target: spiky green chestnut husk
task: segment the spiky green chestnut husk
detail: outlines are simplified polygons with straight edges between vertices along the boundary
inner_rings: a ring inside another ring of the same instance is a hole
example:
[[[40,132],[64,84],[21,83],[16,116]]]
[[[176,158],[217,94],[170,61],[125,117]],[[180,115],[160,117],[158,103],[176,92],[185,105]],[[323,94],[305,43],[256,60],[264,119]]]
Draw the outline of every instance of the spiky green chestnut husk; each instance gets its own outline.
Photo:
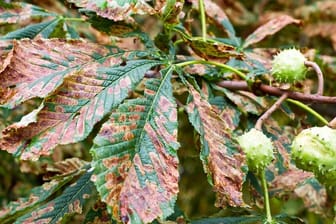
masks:
[[[271,139],[270,139],[260,131],[254,128],[251,129],[251,130],[244,134],[238,137],[237,140],[239,144],[245,153],[246,154],[247,164],[250,170],[255,173],[259,174],[271,163],[274,158],[273,151],[273,145]]]
[[[302,53],[298,50],[294,49],[288,49],[282,51],[274,57],[273,61],[272,62],[272,66],[271,73],[275,80],[281,83],[294,83],[298,81],[300,81],[304,79],[307,71],[307,68],[304,63],[306,59]]]
[[[322,127],[315,127],[303,130],[300,134],[296,136],[292,144],[292,153],[291,151],[292,158],[295,162],[297,167],[307,171],[313,172],[319,181],[324,184],[330,186],[336,186],[336,130],[330,128],[326,126]]]

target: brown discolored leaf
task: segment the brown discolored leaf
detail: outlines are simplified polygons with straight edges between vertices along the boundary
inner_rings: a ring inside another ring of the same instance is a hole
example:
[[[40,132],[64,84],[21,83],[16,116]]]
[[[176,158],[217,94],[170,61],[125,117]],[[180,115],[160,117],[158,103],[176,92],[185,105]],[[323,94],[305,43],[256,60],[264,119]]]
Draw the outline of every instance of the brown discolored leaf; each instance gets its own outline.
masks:
[[[277,32],[286,26],[293,23],[298,25],[301,24],[301,21],[293,18],[293,17],[286,15],[282,15],[272,20],[271,20],[265,24],[256,29],[253,33],[248,36],[245,41],[243,47],[245,48],[251,45],[259,42],[265,38],[267,36],[275,34]]]
[[[326,210],[327,196],[326,190],[319,184],[315,178],[308,178],[307,180],[300,185],[298,185],[294,192],[298,197],[302,198],[305,206],[307,208],[311,211],[322,214],[326,214]]]
[[[162,79],[155,78],[147,80],[143,98],[129,100],[120,105],[116,111],[112,113],[108,122],[104,124],[94,141],[95,145],[91,150],[95,172],[94,181],[103,201],[107,203],[112,212],[114,219],[127,223],[149,223],[156,218],[164,219],[174,211],[174,206],[178,190],[178,160],[176,151],[179,146],[177,139],[177,113],[175,101],[172,94],[172,86],[170,81],[172,73],[172,66],[161,71]]]
[[[325,208],[326,202],[326,192],[324,188],[319,184],[312,173],[303,171],[298,169],[292,166],[289,170],[281,174],[276,175],[274,179],[270,184],[270,191],[276,195],[281,197],[291,195],[295,197],[298,197],[302,199],[305,205],[305,207],[314,212],[321,213],[326,212]]]
[[[59,176],[64,176],[69,175],[72,173],[76,172],[81,169],[86,165],[88,164],[87,162],[75,157],[73,158],[65,159],[64,161],[60,161],[53,164],[48,164],[46,168],[46,171],[50,173],[56,174]]]
[[[234,206],[244,206],[244,202],[242,196],[242,183],[243,185],[245,175],[241,168],[245,165],[244,155],[239,151],[235,151],[239,146],[234,141],[226,123],[222,120],[207,101],[203,100],[198,92],[189,83],[189,88],[192,100],[187,106],[187,111],[189,115],[189,119],[201,137],[201,142],[202,146],[201,157],[204,163],[204,167],[212,181],[214,190],[217,194],[217,199],[216,206],[222,207],[227,205]]]
[[[17,2],[15,2],[11,4],[9,8],[5,8],[0,6],[0,24],[7,23],[11,23],[9,24],[15,23],[19,23],[24,22],[28,20],[33,17],[40,16],[51,16],[55,14],[51,13],[50,13],[36,6],[30,4]]]
[[[127,97],[129,92],[143,77],[146,71],[161,62],[150,60],[136,60],[128,62],[123,66],[117,66],[122,62],[120,53],[109,52],[106,48],[80,41],[67,42],[56,40],[42,40],[34,41],[27,40],[17,43],[21,50],[19,56],[12,55],[11,62],[6,68],[1,77],[3,82],[1,84],[8,88],[12,84],[19,86],[7,91],[14,95],[9,103],[15,104],[20,100],[34,96],[42,96],[52,92],[44,101],[40,108],[23,117],[21,121],[6,128],[0,141],[1,149],[20,154],[22,159],[37,159],[42,155],[49,155],[52,149],[59,144],[68,144],[83,140],[91,131],[96,123],[100,121],[110,110],[121,102]],[[27,58],[29,69],[25,68],[24,58]]]
[[[304,5],[300,7],[295,9],[294,14],[295,16],[304,20],[304,21],[321,20],[331,20],[336,19],[336,12],[335,14],[336,8],[336,2],[333,0],[326,0],[322,1],[317,1],[310,5]]]
[[[270,184],[270,190],[273,191],[280,193],[280,194],[286,192],[291,192],[295,190],[298,186],[299,185],[305,181],[306,179],[311,178],[314,176],[311,172],[306,172],[302,170],[300,170],[294,167],[291,168],[291,169],[282,174],[278,175],[275,176],[275,177]]]
[[[190,46],[195,53],[199,56],[203,58],[210,59],[221,59],[222,63],[229,60],[231,58],[235,58],[240,59],[244,58],[244,55],[236,50],[233,46],[219,42],[210,40],[203,41],[205,40],[195,38],[191,38],[193,39],[188,40]]]
[[[112,20],[117,21],[128,20],[132,21],[131,16],[135,14],[141,15],[144,14],[155,14],[155,10],[144,0],[133,1],[131,0],[122,1],[122,2],[114,0],[110,1],[107,0],[98,2],[94,0],[67,0],[68,2],[73,3],[77,6],[89,10],[96,12],[100,16]]]
[[[309,37],[321,36],[321,37],[330,39],[332,43],[332,45],[335,51],[336,51],[336,24],[333,22],[323,22],[315,24],[310,24],[304,27],[304,31],[303,32]]]
[[[45,97],[56,88],[62,84],[64,77],[68,76],[82,68],[81,66],[86,67],[87,71],[91,67],[97,66],[98,60],[114,53],[99,45],[80,40],[67,41],[56,39],[43,39],[31,40],[26,39],[18,41],[13,40],[13,48],[4,61],[0,75],[0,103],[11,108],[25,101],[34,97]]]
[[[271,101],[265,97],[260,97],[250,92],[244,91],[231,91],[227,89],[215,86],[216,88],[224,93],[225,93],[226,97],[228,97],[241,111],[246,112],[252,113],[258,115],[262,114],[268,108],[272,105],[272,101]]]

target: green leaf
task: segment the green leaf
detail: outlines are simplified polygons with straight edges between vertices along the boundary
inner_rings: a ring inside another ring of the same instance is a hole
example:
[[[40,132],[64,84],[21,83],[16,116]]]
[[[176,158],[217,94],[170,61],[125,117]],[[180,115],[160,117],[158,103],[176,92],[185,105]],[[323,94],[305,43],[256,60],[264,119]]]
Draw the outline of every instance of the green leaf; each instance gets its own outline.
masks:
[[[68,176],[61,179],[55,179],[31,190],[31,192],[29,196],[25,198],[21,198],[17,201],[11,202],[4,208],[0,212],[0,222],[3,223],[11,222],[16,218],[38,206],[46,200],[63,186],[72,180],[74,176]]]
[[[240,217],[232,217],[214,218],[208,218],[196,220],[191,221],[191,224],[241,224],[256,223],[263,220],[263,217],[261,216],[244,216]]]
[[[83,209],[84,204],[87,202],[91,195],[94,190],[94,186],[90,179],[92,175],[92,171],[87,171],[73,184],[66,188],[62,194],[46,204],[40,207],[36,210],[21,217],[16,220],[15,224],[26,223],[42,223],[55,224],[62,220],[66,215],[70,214],[77,213],[81,214]]]
[[[52,36],[59,24],[59,23],[63,23],[63,20],[59,18],[56,18],[49,21],[39,23],[26,26],[26,27],[22,28],[6,34],[5,36],[0,37],[0,40],[4,40],[19,39],[27,38],[32,39],[36,37],[48,38]]]
[[[56,14],[48,12],[45,10],[37,6],[25,3],[15,2],[11,4],[10,5],[10,6],[5,8],[0,6],[0,24],[3,23],[18,23],[23,22],[31,18],[38,17],[40,17],[55,16]]]
[[[161,71],[162,79],[148,79],[145,85],[145,94],[143,98],[129,100],[119,106],[117,110],[113,112],[108,122],[104,124],[99,133],[94,140],[95,145],[91,150],[93,157],[93,166],[95,170],[95,183],[103,201],[106,202],[114,219],[132,223],[148,223],[159,217],[164,219],[174,212],[174,206],[178,190],[178,160],[176,151],[179,146],[177,139],[177,113],[175,101],[172,94],[172,85],[170,81],[172,73],[172,66]]]
[[[239,148],[236,142],[232,138],[232,132],[229,128],[229,125],[223,121],[209,103],[203,99],[199,93],[189,84],[190,97],[187,107],[188,116],[191,123],[200,136],[201,142],[201,159],[203,163],[205,171],[208,175],[209,182],[213,185],[214,190],[217,194],[217,199],[216,206],[224,207],[228,205],[233,206],[244,206],[245,204],[242,197],[242,185],[245,178],[245,174],[242,167],[246,166],[243,153],[237,150]]]
[[[41,41],[39,47],[41,55],[28,59],[28,65],[16,64],[8,67],[6,80],[2,83],[7,88],[17,82],[20,88],[14,88],[13,92],[20,91],[18,95],[10,101],[14,105],[19,101],[35,96],[48,94],[40,108],[23,117],[21,121],[13,124],[6,128],[0,141],[1,149],[6,150],[11,153],[20,154],[22,159],[38,159],[40,155],[49,155],[52,149],[57,145],[77,142],[86,138],[96,124],[108,113],[122,102],[150,68],[162,62],[151,60],[138,60],[128,61],[126,65],[117,65],[121,62],[120,53],[114,54],[94,44],[78,41],[71,42],[67,45],[60,45],[67,42],[57,40],[49,41]],[[27,50],[34,51],[35,41],[32,46],[28,44],[30,48],[26,48],[21,57],[27,58]],[[32,76],[22,77],[21,82],[17,77],[18,71],[25,75],[30,72]],[[42,51],[43,43],[46,44],[45,48],[49,49],[53,47],[54,51]],[[104,65],[116,65],[109,67],[104,67]],[[29,64],[30,61],[37,62]],[[9,83],[9,79],[14,80]]]

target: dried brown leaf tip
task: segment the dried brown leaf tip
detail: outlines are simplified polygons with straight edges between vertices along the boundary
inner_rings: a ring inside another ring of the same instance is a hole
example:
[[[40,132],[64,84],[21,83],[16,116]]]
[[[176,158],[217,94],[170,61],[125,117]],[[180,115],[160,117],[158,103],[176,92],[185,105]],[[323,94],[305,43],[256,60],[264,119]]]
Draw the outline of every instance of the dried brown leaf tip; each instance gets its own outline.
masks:
[[[234,147],[238,147],[233,140],[227,124],[219,117],[208,102],[202,99],[200,94],[189,84],[189,89],[192,96],[192,100],[188,105],[187,109],[190,117],[192,117],[191,122],[194,126],[201,136],[202,149],[201,156],[204,160],[205,170],[212,179],[214,190],[217,194],[217,199],[216,206],[222,207],[227,205],[234,206],[244,206],[245,204],[242,197],[242,185],[244,181],[245,173],[241,170],[245,163],[244,155],[239,152],[234,152]]]

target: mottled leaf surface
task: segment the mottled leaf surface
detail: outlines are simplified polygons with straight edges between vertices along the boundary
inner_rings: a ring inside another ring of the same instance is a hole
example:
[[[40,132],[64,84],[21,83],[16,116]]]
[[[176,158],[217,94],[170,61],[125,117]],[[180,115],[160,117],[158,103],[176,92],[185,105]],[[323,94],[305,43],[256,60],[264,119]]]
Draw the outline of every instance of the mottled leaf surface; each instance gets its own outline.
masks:
[[[190,85],[189,86],[191,97],[189,104],[186,106],[190,121],[196,130],[200,134],[201,140],[201,158],[203,162],[206,173],[208,173],[210,179],[217,194],[217,199],[216,206],[220,206],[222,207],[227,205],[234,206],[243,206],[244,202],[242,196],[242,185],[244,181],[245,175],[243,171],[243,166],[245,166],[245,161],[244,156],[241,152],[237,150],[239,148],[235,141],[231,138],[232,134],[226,123],[218,115],[209,103],[201,98],[200,94]]]
[[[227,61],[231,58],[234,58],[241,59],[244,57],[243,54],[236,51],[235,47],[234,47],[230,45],[219,42],[209,40],[205,41],[201,39],[192,39],[188,42],[190,46],[196,54],[204,58],[211,59],[220,59],[223,61]]]
[[[56,55],[52,57],[59,64],[36,59],[40,64],[36,67],[30,66],[32,76],[37,77],[38,82],[33,79],[32,83],[29,83],[31,76],[26,77],[25,70],[18,65],[13,67],[7,66],[8,72],[12,72],[6,76],[15,76],[7,81],[8,85],[11,83],[17,83],[14,77],[20,77],[20,74],[25,75],[22,79],[23,83],[17,85],[20,85],[20,94],[18,100],[22,100],[21,95],[24,99],[29,92],[31,96],[39,96],[35,93],[47,94],[53,91],[44,101],[40,108],[23,117],[20,122],[12,124],[3,131],[3,135],[0,141],[1,149],[6,150],[11,153],[20,154],[22,159],[38,159],[40,155],[48,155],[54,147],[60,144],[65,144],[77,142],[83,140],[91,131],[96,123],[100,121],[111,109],[119,104],[127,97],[129,92],[143,77],[146,71],[161,62],[150,60],[136,60],[130,61],[124,66],[118,64],[121,60],[116,53],[109,57],[102,56],[102,52],[89,50],[90,44],[80,43],[78,47],[82,46],[83,50],[79,53],[78,57],[74,56],[71,61],[79,62],[83,63],[80,57],[95,61],[83,65],[67,68],[68,65],[62,59],[71,57],[71,50],[66,53],[72,46],[75,53],[77,45],[68,45],[68,48],[59,47],[55,46]],[[49,76],[40,78],[38,74],[44,74],[43,71],[51,73]],[[51,72],[52,68],[56,69],[59,67],[65,69],[58,72]],[[22,73],[15,73],[17,66],[24,71]],[[35,45],[37,51],[41,54],[45,52]],[[103,67],[103,65],[113,65],[110,67]],[[60,51],[64,49],[62,57]],[[45,63],[46,70],[41,63]],[[22,92],[24,88],[28,93]],[[63,61],[65,66],[61,66]]]
[[[43,184],[42,186],[36,187],[32,189],[31,193],[28,197],[24,198],[21,198],[17,201],[11,202],[4,208],[0,210],[0,222],[2,223],[7,222],[21,215],[25,212],[29,211],[33,208],[37,206],[42,203],[58,190],[67,183],[72,180],[73,176],[69,176],[61,179],[53,180],[49,182]]]
[[[138,1],[128,0],[121,1],[115,0],[103,0],[99,1],[93,0],[67,0],[68,2],[73,3],[78,7],[84,8],[88,10],[96,12],[100,16],[112,20],[116,21],[127,20],[131,20],[130,16],[136,14],[140,15],[145,14],[154,14],[155,10],[148,4],[147,4],[145,0],[136,0]]]
[[[39,7],[31,4],[15,2],[11,4],[10,8],[5,8],[0,6],[0,24],[5,23],[18,23],[23,22],[33,17],[44,16],[52,16],[56,14],[50,13]]]
[[[45,97],[62,83],[65,77],[84,69],[88,70],[91,67],[96,67],[108,57],[114,54],[105,48],[96,44],[78,40],[74,41],[65,41],[57,39],[53,39],[49,40],[45,39],[31,40],[27,39],[13,42],[13,48],[5,60],[0,75],[0,103],[5,106],[11,108],[29,99],[36,97]]]
[[[144,98],[128,100],[120,106],[111,116],[109,121],[104,124],[94,141],[95,145],[91,150],[93,157],[93,165],[95,169],[95,183],[103,201],[106,202],[114,218],[127,223],[148,223],[159,217],[164,219],[174,212],[174,206],[178,190],[178,160],[176,151],[179,146],[177,139],[177,113],[175,101],[172,94],[172,86],[170,80],[173,68],[169,67],[161,72],[161,79],[151,78],[145,83]]]
[[[251,34],[247,37],[245,41],[243,46],[244,48],[256,43],[260,42],[262,40],[267,36],[275,34],[277,32],[286,26],[290,24],[300,24],[301,22],[302,21],[293,18],[293,17],[286,15],[282,15],[278,17],[271,20],[265,24],[264,24],[258,28]]]
[[[272,105],[272,101],[269,98],[265,97],[261,97],[257,96],[250,92],[242,91],[233,91],[214,85],[214,88],[224,93],[228,99],[230,99],[239,109],[245,113],[247,112],[250,113],[258,115],[262,114],[265,111]]]
[[[241,113],[238,108],[237,108],[233,105],[228,100],[221,96],[217,96],[212,98],[211,99],[210,97],[209,102],[218,115],[226,124],[230,130],[233,130],[237,128],[239,124],[240,120]]]
[[[15,224],[28,224],[32,223],[47,224],[54,224],[58,223],[68,214],[78,213],[81,214],[85,203],[91,196],[94,190],[94,186],[90,179],[92,175],[92,171],[90,172],[88,171],[81,176],[77,181],[65,189],[62,194],[46,204],[40,207],[36,210],[21,217],[16,220]]]
[[[86,215],[83,223],[86,224],[113,224],[117,222],[112,221],[111,215],[109,214],[107,209],[106,204],[100,201],[97,201],[90,209]]]

